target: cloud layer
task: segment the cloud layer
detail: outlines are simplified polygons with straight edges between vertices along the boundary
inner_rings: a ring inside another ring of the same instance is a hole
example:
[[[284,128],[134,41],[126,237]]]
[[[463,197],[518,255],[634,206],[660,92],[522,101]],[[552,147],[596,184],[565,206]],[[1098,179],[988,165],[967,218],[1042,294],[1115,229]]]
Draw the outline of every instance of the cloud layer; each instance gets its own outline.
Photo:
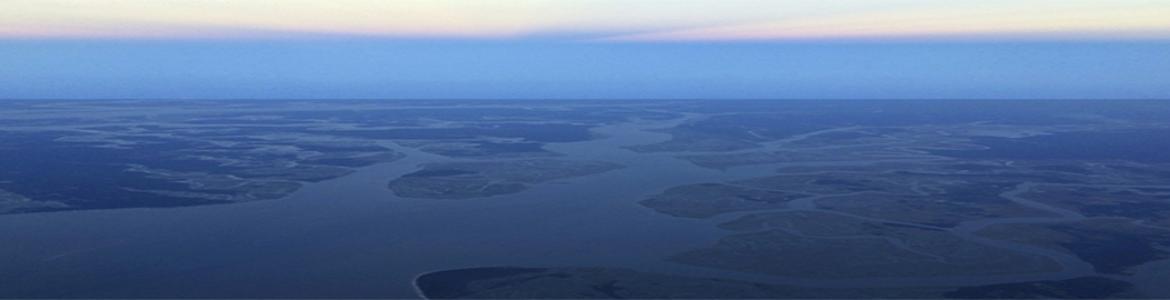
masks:
[[[8,0],[0,3],[0,38],[39,39],[115,38],[150,39],[217,39],[314,38],[334,36],[359,36],[393,38],[486,39],[524,39],[555,38],[582,41],[687,41],[919,38],[1170,39],[1170,0],[1026,0],[941,1],[931,0],[733,0],[711,1],[677,0],[509,0],[489,1],[467,0],[337,0],[333,1],[291,0]]]

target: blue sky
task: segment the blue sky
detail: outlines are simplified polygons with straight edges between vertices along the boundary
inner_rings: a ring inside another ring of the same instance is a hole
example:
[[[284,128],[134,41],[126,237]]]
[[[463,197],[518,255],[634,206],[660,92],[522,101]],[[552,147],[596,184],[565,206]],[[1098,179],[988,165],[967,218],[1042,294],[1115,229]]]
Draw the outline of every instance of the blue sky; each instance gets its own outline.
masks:
[[[949,1],[882,0],[774,1],[739,0],[711,2],[677,0],[617,1],[579,1],[501,0],[491,7],[475,1],[339,1],[49,0],[0,2],[0,98],[690,98],[1170,98],[1170,5],[1168,1],[989,1],[980,6]]]

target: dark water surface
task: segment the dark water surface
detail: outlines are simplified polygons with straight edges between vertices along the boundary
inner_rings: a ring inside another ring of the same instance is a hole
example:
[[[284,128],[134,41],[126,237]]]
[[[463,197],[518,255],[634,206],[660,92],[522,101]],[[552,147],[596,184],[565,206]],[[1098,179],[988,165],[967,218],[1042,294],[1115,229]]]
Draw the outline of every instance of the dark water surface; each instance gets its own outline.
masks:
[[[730,182],[780,174],[874,172],[873,178],[961,174],[965,178],[998,178],[1006,170],[1043,171],[1053,184],[1085,184],[1075,176],[1096,176],[1155,195],[1170,190],[1170,183],[1158,180],[1170,161],[1170,103],[1086,101],[1072,107],[1054,102],[759,101],[605,102],[488,101],[416,102],[341,101],[337,102],[277,101],[228,103],[46,102],[6,106],[0,117],[0,190],[37,200],[54,199],[63,205],[34,205],[13,196],[0,204],[19,208],[0,215],[0,297],[153,298],[419,297],[413,279],[428,272],[488,266],[510,267],[511,273],[559,267],[623,268],[652,273],[827,288],[964,287],[951,297],[994,297],[983,284],[1022,291],[1019,296],[1036,295],[1036,285],[1012,285],[1022,281],[1061,280],[1106,274],[1112,278],[1080,280],[1109,287],[1109,293],[1079,292],[1065,281],[1044,284],[1084,295],[1106,297],[1128,287],[1127,279],[1149,290],[1152,274],[1163,274],[1166,242],[1141,234],[1112,234],[1070,228],[1066,232],[1099,238],[1064,241],[1069,250],[977,237],[973,232],[993,225],[1074,223],[1100,216],[1134,217],[1133,207],[1151,211],[1140,216],[1153,231],[1170,206],[1154,203],[1072,209],[1016,198],[1028,177],[1016,174],[1010,181],[937,187],[900,186],[896,188],[941,191],[938,200],[964,207],[1024,203],[1039,214],[927,225],[834,212],[879,223],[948,233],[995,247],[1050,258],[1062,268],[1044,273],[854,278],[802,278],[693,266],[666,259],[682,252],[711,246],[730,233],[718,224],[762,211],[736,211],[707,219],[673,217],[642,205],[638,202],[681,185]],[[399,177],[442,178],[475,174],[465,170],[423,169],[426,164],[524,159],[526,154],[547,158],[605,162],[624,166],[610,171],[529,184],[518,193],[467,199],[426,199],[399,197],[387,185]],[[721,160],[772,155],[785,158],[707,168],[689,160],[695,155],[722,155]],[[814,182],[856,192],[866,189],[852,177],[825,177]],[[821,210],[815,199],[802,199],[780,210]],[[1092,270],[1095,262],[1114,266],[1107,270]],[[636,151],[643,145],[661,145],[654,151]],[[309,151],[339,156],[303,157]],[[695,150],[710,145],[719,151]]]

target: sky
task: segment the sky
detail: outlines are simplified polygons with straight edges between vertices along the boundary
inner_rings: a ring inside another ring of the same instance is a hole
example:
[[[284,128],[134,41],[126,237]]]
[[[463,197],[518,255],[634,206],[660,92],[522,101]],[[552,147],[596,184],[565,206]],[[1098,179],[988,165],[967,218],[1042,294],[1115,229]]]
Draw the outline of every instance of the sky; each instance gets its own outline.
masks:
[[[975,1],[905,0],[190,0],[4,0],[0,2],[0,98],[686,98],[1170,98],[1170,64],[1170,0],[987,0]]]

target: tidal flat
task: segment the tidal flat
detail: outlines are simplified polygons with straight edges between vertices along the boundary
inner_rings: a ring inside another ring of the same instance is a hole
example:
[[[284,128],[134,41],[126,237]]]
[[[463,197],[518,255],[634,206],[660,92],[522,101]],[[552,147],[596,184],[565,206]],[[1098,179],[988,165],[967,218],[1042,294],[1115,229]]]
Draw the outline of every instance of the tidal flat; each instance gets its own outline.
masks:
[[[1169,298],[1159,283],[1170,265],[1170,169],[1160,137],[1170,131],[1170,103],[1153,101],[1001,102],[965,101],[472,101],[276,100],[266,101],[28,100],[7,105],[0,112],[0,239],[0,252],[0,298],[248,298],[252,297],[503,298],[554,297],[591,298],[736,298],[1001,298]]]

